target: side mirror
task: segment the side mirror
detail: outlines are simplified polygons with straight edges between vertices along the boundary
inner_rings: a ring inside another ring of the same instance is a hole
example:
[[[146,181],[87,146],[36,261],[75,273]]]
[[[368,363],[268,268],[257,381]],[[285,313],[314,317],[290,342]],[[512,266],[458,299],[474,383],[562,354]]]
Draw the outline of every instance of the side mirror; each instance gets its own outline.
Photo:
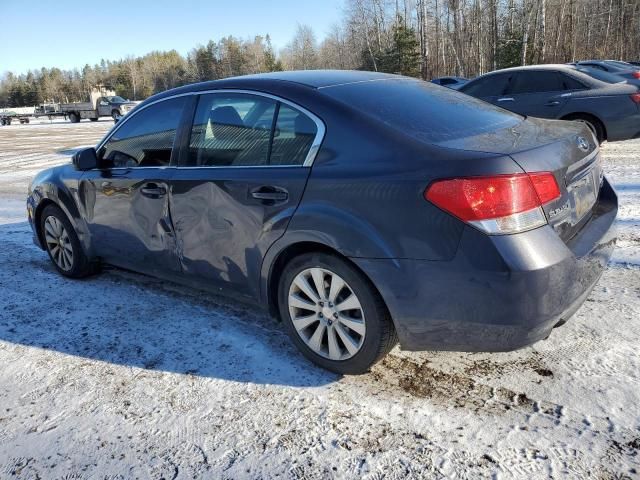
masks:
[[[95,148],[91,147],[79,151],[73,155],[72,160],[74,165],[76,169],[83,171],[93,169],[98,167],[98,161],[96,152]]]

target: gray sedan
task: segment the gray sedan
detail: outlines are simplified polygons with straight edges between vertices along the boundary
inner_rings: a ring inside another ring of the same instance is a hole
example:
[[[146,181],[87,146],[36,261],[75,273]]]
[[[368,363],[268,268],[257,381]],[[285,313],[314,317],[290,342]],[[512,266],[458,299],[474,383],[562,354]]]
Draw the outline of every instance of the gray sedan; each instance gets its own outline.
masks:
[[[577,62],[575,65],[588,67],[609,73],[617,76],[631,84],[638,86],[640,86],[640,72],[639,67],[626,62],[611,60],[589,60]]]
[[[586,123],[600,142],[626,140],[640,136],[640,94],[638,88],[623,82],[611,83],[597,79],[569,65],[539,65],[500,70],[486,74],[471,81],[462,87],[459,91],[523,115],[552,119],[575,120]]]

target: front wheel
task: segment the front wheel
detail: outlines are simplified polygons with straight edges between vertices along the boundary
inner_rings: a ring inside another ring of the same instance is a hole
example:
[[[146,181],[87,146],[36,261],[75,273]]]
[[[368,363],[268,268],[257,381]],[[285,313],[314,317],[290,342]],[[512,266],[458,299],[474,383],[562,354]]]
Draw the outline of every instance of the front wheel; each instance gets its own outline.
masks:
[[[387,354],[397,342],[396,332],[387,309],[378,293],[366,277],[349,263],[335,256],[323,253],[312,253],[296,257],[287,264],[280,279],[278,298],[280,314],[292,340],[306,357],[323,368],[341,374],[359,374],[367,372],[371,366]]]
[[[92,270],[90,262],[83,250],[77,235],[73,227],[67,217],[61,209],[54,205],[48,205],[43,211],[41,217],[40,229],[45,247],[51,260],[58,272],[67,277],[78,278],[84,277],[90,274]]]

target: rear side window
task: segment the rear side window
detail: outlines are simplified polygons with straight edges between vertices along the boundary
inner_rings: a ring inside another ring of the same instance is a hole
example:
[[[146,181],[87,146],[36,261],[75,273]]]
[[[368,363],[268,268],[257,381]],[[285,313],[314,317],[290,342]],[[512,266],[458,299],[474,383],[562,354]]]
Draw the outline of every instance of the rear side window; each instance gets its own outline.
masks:
[[[582,90],[588,88],[583,83],[569,75],[562,73],[560,74],[563,84],[564,90]]]
[[[522,121],[523,117],[451,89],[441,89],[427,82],[405,79],[390,80],[349,84],[327,88],[322,91],[365,114],[369,115],[391,127],[408,134],[420,140],[435,143],[479,134],[497,129],[515,126]]]
[[[276,102],[267,98],[249,95],[221,94],[200,95],[191,133],[189,147],[188,166],[247,166],[266,165],[268,161],[269,145],[276,106]]]
[[[142,110],[124,122],[98,152],[98,156],[106,162],[109,167],[116,168],[157,167],[169,165],[173,145],[185,102],[185,97],[177,97],[154,104]]]
[[[513,75],[512,73],[503,73],[501,74],[495,74],[487,76],[471,82],[462,87],[460,90],[466,94],[479,98],[503,95],[507,90],[511,79]]]
[[[311,147],[317,133],[316,123],[303,113],[276,100],[258,95],[215,93],[200,96],[190,136],[188,157],[186,166],[199,167],[228,167],[286,165],[302,165]]]
[[[564,86],[559,75],[553,71],[523,71],[516,74],[515,78],[509,91],[510,94],[523,94],[560,91],[564,90]]]
[[[304,114],[295,109],[284,104],[280,104],[278,114],[271,153],[270,164],[275,165],[302,165],[305,160],[317,133],[317,127],[314,121]]]

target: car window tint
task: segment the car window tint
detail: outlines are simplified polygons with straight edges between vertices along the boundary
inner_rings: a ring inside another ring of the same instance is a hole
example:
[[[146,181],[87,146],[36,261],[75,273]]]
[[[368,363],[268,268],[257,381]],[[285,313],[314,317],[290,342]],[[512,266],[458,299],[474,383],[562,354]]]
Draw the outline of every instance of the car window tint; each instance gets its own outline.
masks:
[[[118,168],[152,167],[165,166],[170,164],[172,149],[185,102],[185,96],[166,100],[147,107],[124,122],[101,149],[98,155],[109,167]]]
[[[456,81],[455,79],[445,78],[440,81],[441,86],[442,85],[448,85],[456,83]]]
[[[510,94],[521,94],[545,92],[560,91],[565,90],[560,77],[553,71],[524,71],[518,73],[515,78],[509,91]]]
[[[503,74],[498,74],[490,75],[468,83],[459,90],[467,94],[479,98],[503,95],[507,89],[513,73],[505,73]]]
[[[604,82],[612,84],[625,82],[625,79],[619,76],[603,71],[599,70],[589,67],[581,66],[577,66],[576,69],[580,72],[590,76],[591,77]]]
[[[581,90],[587,88],[583,83],[569,75],[564,74],[560,74],[561,79],[563,84],[564,90]]]
[[[603,66],[598,64],[588,63],[583,63],[579,65],[583,65],[600,70],[604,71],[608,70]]]
[[[277,102],[271,99],[255,95],[241,94],[208,94],[200,96],[190,137],[187,166],[259,166],[268,164],[269,147],[274,116]]]
[[[366,115],[370,116],[390,127],[425,142],[435,143],[472,136],[502,128],[510,128],[520,123],[523,117],[464,94],[452,89],[442,89],[428,82],[406,79],[395,79],[383,81],[354,83],[325,88],[323,92]]]
[[[276,165],[302,165],[308,154],[317,133],[317,127],[314,121],[303,113],[285,104],[280,104],[273,141],[270,160],[269,164]]]

